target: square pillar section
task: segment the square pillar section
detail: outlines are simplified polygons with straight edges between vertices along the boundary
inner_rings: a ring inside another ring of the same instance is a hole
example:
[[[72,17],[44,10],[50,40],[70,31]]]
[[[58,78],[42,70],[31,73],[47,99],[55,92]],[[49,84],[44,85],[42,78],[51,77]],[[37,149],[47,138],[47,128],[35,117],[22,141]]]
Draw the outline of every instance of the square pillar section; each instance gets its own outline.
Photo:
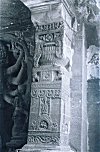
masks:
[[[71,27],[72,14],[71,11],[66,9],[67,4],[57,1],[48,2],[36,4],[34,4],[30,7],[32,14],[32,20],[36,26],[36,30],[35,37],[36,44],[33,62],[34,62],[31,89],[31,100],[30,111],[29,124],[27,144],[19,151],[24,152],[60,152],[58,151],[65,152],[72,152],[72,151],[69,145],[70,123],[70,88],[71,68],[73,51],[71,48],[71,42],[73,34],[73,30]]]

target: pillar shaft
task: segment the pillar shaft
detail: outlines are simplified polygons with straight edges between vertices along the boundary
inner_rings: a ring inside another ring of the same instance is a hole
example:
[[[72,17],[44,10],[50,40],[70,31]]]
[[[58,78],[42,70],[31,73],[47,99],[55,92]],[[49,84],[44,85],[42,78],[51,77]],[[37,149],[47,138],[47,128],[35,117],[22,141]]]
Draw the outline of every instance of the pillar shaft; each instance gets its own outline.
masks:
[[[66,9],[67,4],[59,1],[55,1],[51,2],[40,3],[31,5],[30,10],[31,8],[32,18],[31,16],[33,22],[36,26],[35,40],[36,44],[33,62],[34,62],[33,69],[33,79],[31,87],[31,100],[30,113],[29,122],[28,137],[27,144],[19,151],[26,152],[32,152],[36,150],[41,151],[60,151],[67,152],[71,151],[69,144],[70,124],[70,82],[71,74],[72,56],[73,52],[71,48],[72,38],[73,33],[74,29],[72,29],[71,24],[72,19],[73,15],[71,11]]]

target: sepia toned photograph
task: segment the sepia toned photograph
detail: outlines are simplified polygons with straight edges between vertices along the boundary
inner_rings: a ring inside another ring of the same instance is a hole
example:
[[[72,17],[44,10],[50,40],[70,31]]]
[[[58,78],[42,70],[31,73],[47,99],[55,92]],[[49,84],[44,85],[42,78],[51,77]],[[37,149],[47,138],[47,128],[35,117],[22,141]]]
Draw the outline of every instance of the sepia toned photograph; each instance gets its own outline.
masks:
[[[100,0],[0,0],[0,152],[100,152]]]

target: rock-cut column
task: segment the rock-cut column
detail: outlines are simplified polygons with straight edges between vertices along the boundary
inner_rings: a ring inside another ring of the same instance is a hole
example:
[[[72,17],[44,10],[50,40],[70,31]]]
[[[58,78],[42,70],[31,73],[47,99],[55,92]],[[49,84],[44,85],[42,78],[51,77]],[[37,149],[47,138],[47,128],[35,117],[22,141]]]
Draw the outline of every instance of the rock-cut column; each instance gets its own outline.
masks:
[[[36,26],[35,40],[36,42],[35,51],[33,61],[34,62],[31,88],[31,100],[30,113],[29,122],[28,135],[27,144],[20,150],[21,152],[46,151],[54,151],[70,152],[72,151],[69,145],[70,123],[70,84],[71,72],[72,56],[73,52],[71,48],[72,38],[73,33],[74,29],[72,29],[71,24],[72,19],[73,15],[71,11],[66,9],[67,4],[62,3],[57,1],[42,3],[35,5],[34,1],[31,7],[32,19]]]

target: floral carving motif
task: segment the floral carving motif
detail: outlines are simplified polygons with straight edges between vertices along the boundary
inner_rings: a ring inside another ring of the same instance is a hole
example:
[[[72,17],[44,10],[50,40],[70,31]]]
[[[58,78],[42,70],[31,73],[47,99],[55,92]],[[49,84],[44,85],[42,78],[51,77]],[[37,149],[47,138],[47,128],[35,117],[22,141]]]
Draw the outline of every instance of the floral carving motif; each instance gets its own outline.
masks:
[[[56,122],[52,123],[52,127],[51,125],[52,131],[57,131],[58,129],[58,124]]]
[[[36,121],[32,121],[31,125],[31,129],[34,130],[36,130],[37,126],[37,125]]]
[[[51,80],[51,71],[43,71],[42,74],[42,79],[47,81]]]

